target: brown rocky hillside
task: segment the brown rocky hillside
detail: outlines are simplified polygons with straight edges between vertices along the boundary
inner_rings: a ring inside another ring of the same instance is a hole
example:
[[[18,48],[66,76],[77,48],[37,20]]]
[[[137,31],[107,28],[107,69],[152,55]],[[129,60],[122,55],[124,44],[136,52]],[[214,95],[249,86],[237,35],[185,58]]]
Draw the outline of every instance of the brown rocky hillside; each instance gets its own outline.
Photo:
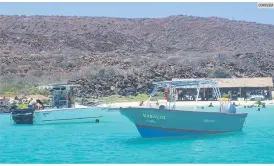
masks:
[[[8,83],[43,84],[70,80],[71,83],[78,83],[84,85],[80,92],[82,96],[104,96],[118,94],[124,95],[148,92],[150,91],[152,81],[170,79],[174,77],[188,78],[193,77],[235,76],[236,77],[273,76],[274,72],[274,25],[257,24],[252,22],[234,21],[213,17],[207,18],[184,16],[172,16],[164,18],[150,19],[146,18],[132,19],[96,17],[38,16],[0,16],[0,77],[2,83]]]

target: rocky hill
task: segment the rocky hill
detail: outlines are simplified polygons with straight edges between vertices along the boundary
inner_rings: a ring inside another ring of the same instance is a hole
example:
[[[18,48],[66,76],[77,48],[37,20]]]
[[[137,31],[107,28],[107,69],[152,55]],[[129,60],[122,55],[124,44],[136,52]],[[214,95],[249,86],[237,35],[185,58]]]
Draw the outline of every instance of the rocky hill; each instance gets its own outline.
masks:
[[[29,84],[36,84],[66,81],[83,85],[78,95],[87,96],[105,96],[117,94],[124,95],[149,92],[151,88],[151,82],[169,79],[176,77],[185,78],[222,76],[220,77],[233,76],[238,77],[273,76],[274,72],[274,25],[257,24],[252,22],[236,21],[213,17],[205,18],[180,15],[154,19],[147,18],[133,19],[96,17],[38,16],[0,16],[0,74],[1,82],[7,83],[14,82]]]

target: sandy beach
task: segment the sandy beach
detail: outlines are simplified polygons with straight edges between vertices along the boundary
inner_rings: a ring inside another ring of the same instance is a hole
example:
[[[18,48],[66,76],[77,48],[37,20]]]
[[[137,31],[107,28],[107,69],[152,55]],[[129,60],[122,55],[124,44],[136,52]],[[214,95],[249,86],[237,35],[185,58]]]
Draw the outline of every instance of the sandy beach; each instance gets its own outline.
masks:
[[[218,106],[220,105],[219,101],[181,101],[177,101],[176,104],[176,106],[202,106],[207,107],[211,102],[213,105],[214,106]],[[120,107],[130,107],[128,106],[134,107],[138,107],[140,103],[141,102],[116,102],[114,103],[104,103],[109,107],[115,108]],[[245,106],[252,105],[257,101],[233,101],[231,102],[235,102],[236,105],[241,106]],[[31,98],[36,99],[47,99],[47,97],[40,95],[27,95],[29,96],[25,96],[29,99]],[[261,101],[263,102],[267,105],[272,105],[274,104],[274,100],[264,100],[266,101]],[[167,105],[167,101],[165,100],[159,100],[159,105]],[[13,100],[15,96],[13,95],[5,95],[6,98],[12,100]],[[156,101],[150,101],[151,105],[156,106]],[[0,99],[3,99],[4,95],[0,95]],[[145,103],[146,105],[146,102]]]
[[[199,102],[191,101],[178,101],[177,103],[176,101],[176,106],[195,106],[195,105],[199,106],[203,106],[207,107],[211,102],[213,105],[214,106],[218,106],[220,105],[219,101],[197,101]],[[124,102],[120,103],[113,103],[107,104],[108,106],[113,107],[126,107],[133,106],[131,107],[139,106],[140,102]],[[241,106],[245,106],[252,105],[257,101],[233,101],[231,102],[235,102],[236,105]],[[265,100],[267,101],[262,101],[267,105],[272,105],[274,102],[273,100]],[[165,105],[168,103],[164,100],[159,100],[159,105]],[[149,102],[153,105],[156,105],[156,102],[154,101]]]
[[[26,97],[29,101],[31,98],[34,99],[47,100],[48,98],[48,97],[41,95],[27,95]],[[3,95],[0,94],[0,99],[3,99],[5,96],[5,98],[10,100],[14,100],[14,97],[15,99],[16,95],[11,95],[7,94]]]

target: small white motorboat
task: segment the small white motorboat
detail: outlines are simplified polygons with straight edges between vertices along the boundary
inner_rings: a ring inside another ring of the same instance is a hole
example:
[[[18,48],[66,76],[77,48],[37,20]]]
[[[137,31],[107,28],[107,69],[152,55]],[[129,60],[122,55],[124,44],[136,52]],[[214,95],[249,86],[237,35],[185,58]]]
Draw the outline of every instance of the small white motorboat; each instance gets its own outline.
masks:
[[[62,123],[66,123],[89,122],[93,122],[98,123],[101,118],[103,118],[103,111],[104,107],[98,106],[89,107],[76,105],[75,103],[73,93],[74,95],[73,88],[79,85],[56,84],[50,85],[50,86],[51,96],[50,94],[51,106],[49,107],[44,107],[40,100],[36,100],[39,106],[39,103],[42,108],[43,109],[35,107],[38,105],[30,105],[28,109],[13,109],[11,114],[12,118],[11,118],[15,124],[43,124]]]

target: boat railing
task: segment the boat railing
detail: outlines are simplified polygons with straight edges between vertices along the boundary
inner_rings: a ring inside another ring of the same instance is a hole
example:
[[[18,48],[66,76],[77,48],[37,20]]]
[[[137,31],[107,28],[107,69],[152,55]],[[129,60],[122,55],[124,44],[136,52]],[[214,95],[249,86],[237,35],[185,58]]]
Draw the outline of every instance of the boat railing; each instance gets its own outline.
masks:
[[[197,107],[197,103],[199,98],[200,92],[201,87],[204,85],[209,85],[213,90],[213,96],[219,101],[220,105],[223,105],[224,104],[222,100],[221,99],[221,94],[220,90],[218,86],[219,83],[217,81],[213,80],[206,79],[202,79],[200,80],[182,81],[166,81],[153,83],[156,85],[151,93],[149,98],[148,101],[150,101],[153,95],[154,96],[157,92],[158,88],[162,87],[163,88],[169,88],[169,94],[168,92],[169,97],[167,102],[166,104],[166,108],[169,109],[176,109],[176,96],[175,98],[176,92],[175,94],[176,89],[190,87],[188,86],[194,87],[192,86],[196,87],[197,91],[196,97],[195,100],[195,105],[193,110],[196,111]]]

